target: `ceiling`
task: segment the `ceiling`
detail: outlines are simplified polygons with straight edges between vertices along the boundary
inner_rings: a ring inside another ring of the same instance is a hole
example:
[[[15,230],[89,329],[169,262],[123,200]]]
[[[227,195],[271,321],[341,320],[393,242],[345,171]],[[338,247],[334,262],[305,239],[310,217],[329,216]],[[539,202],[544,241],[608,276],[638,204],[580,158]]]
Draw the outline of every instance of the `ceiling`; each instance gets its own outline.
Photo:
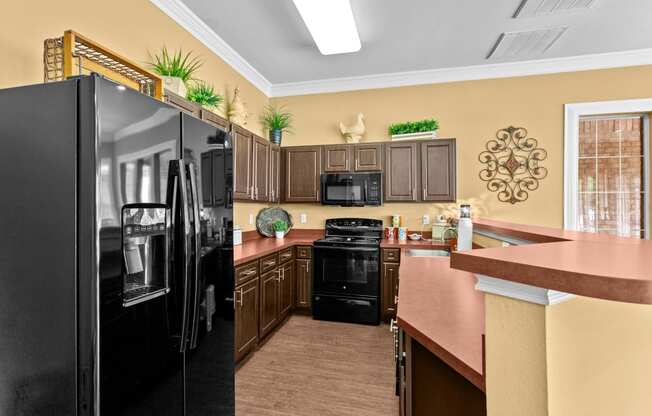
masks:
[[[545,59],[563,68],[562,58],[627,51],[637,51],[635,63],[652,63],[652,0],[594,0],[591,7],[540,14],[523,13],[517,18],[513,17],[523,0],[351,0],[363,48],[357,53],[325,56],[321,55],[291,0],[151,0],[188,29],[193,13],[194,25],[203,27],[194,31],[223,40],[223,46],[244,72],[255,78],[254,83],[262,83],[276,95],[284,95],[282,89],[300,85],[300,91],[311,92],[310,86],[326,79],[332,85],[334,79],[346,78],[347,83],[339,89],[355,89],[350,85],[352,78],[378,82],[379,74],[391,74],[395,85],[401,75],[443,74],[454,78],[454,74],[445,72],[447,68],[492,72],[512,68],[506,64]],[[503,54],[487,59],[503,33],[566,27],[557,38],[543,53],[539,48],[532,48],[537,53],[512,56]],[[602,57],[599,62],[593,61],[595,67],[607,67],[622,55]],[[558,0],[573,2],[590,0]],[[528,0],[535,3],[549,0]]]

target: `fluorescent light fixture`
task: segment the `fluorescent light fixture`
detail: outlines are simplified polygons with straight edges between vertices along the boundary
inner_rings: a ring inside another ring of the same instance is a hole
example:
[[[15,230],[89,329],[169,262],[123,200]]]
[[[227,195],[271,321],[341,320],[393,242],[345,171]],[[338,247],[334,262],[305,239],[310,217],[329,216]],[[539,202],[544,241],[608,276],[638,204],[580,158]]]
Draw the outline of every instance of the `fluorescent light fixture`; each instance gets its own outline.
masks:
[[[361,44],[351,7],[350,0],[293,0],[294,3],[313,38],[319,50],[323,55],[327,55],[356,52],[360,50]]]

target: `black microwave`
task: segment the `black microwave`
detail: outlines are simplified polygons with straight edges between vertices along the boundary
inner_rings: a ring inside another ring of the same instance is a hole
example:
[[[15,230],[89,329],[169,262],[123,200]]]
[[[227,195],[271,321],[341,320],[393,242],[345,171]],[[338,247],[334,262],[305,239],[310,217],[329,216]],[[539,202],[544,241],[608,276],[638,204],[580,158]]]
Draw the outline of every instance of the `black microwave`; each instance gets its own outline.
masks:
[[[378,172],[372,173],[327,173],[321,174],[321,205],[359,206],[370,205],[382,205],[382,173]]]

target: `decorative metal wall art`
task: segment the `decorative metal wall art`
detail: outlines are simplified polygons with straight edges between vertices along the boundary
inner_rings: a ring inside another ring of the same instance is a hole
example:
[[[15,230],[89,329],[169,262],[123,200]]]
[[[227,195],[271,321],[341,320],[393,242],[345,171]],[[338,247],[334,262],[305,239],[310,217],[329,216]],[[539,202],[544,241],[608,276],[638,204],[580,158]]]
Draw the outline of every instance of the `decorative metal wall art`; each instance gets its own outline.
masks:
[[[547,158],[547,151],[539,147],[536,139],[527,137],[528,133],[525,128],[511,126],[499,130],[496,134],[496,138],[488,141],[485,146],[487,150],[483,151],[479,154],[479,161],[485,166],[479,173],[480,179],[487,182],[487,189],[493,192],[497,192],[497,196],[500,201],[514,204],[527,200],[530,192],[538,189],[540,180],[544,179],[547,175],[548,171],[545,167],[539,166],[539,163]]]

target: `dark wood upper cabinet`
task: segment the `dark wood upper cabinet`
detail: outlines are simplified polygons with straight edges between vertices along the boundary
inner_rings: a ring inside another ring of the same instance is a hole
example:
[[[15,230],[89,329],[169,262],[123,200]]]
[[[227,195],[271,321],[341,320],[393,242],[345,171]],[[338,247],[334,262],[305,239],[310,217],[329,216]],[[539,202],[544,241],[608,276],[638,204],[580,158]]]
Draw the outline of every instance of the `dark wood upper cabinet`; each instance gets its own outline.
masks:
[[[288,147],[282,149],[283,155],[283,201],[288,202],[319,202],[320,198],[320,179],[322,155],[322,146],[298,146],[296,147]]]
[[[252,160],[253,137],[252,133],[236,125],[232,125],[233,147],[233,172],[234,176],[233,181],[233,198],[236,200],[251,200],[253,196],[253,186],[251,182],[252,174]]]
[[[212,195],[212,206],[223,206],[226,202],[226,190],[224,186],[226,180],[225,151],[221,148],[216,150],[212,151],[212,181],[211,185]],[[202,183],[202,189],[204,186]]]
[[[383,168],[382,158],[383,154],[383,147],[382,143],[372,143],[368,144],[357,144],[354,148],[354,169],[356,172],[361,171],[381,171]]]
[[[261,137],[254,135],[252,144],[253,148],[252,157],[252,165],[253,169],[252,176],[252,183],[253,191],[251,199],[257,201],[268,201],[269,199],[268,185],[269,167],[269,142]]]
[[[419,149],[417,143],[411,142],[403,143],[389,143],[385,145],[385,201],[418,201],[417,189],[418,153]]]
[[[164,102],[172,105],[188,114],[190,114],[200,119],[201,106],[199,104],[192,102],[188,100],[183,97],[169,91],[165,91],[163,98]]]
[[[324,172],[348,172],[351,168],[352,151],[353,147],[349,145],[326,145],[323,150],[324,162]]]
[[[227,120],[212,112],[202,108],[200,112],[200,118],[205,121],[225,131],[229,131],[229,123]]]
[[[431,141],[421,143],[421,184],[422,188],[421,197],[422,201],[431,201],[454,202],[456,199],[456,146],[455,139],[438,139]]]
[[[201,154],[200,164],[201,178],[201,186],[202,200],[203,206],[213,206],[212,189],[212,152],[205,152]]]
[[[280,146],[274,144],[270,144],[269,171],[268,180],[269,178],[269,202],[280,202],[280,196],[281,174],[280,166],[281,164],[281,151]]]

